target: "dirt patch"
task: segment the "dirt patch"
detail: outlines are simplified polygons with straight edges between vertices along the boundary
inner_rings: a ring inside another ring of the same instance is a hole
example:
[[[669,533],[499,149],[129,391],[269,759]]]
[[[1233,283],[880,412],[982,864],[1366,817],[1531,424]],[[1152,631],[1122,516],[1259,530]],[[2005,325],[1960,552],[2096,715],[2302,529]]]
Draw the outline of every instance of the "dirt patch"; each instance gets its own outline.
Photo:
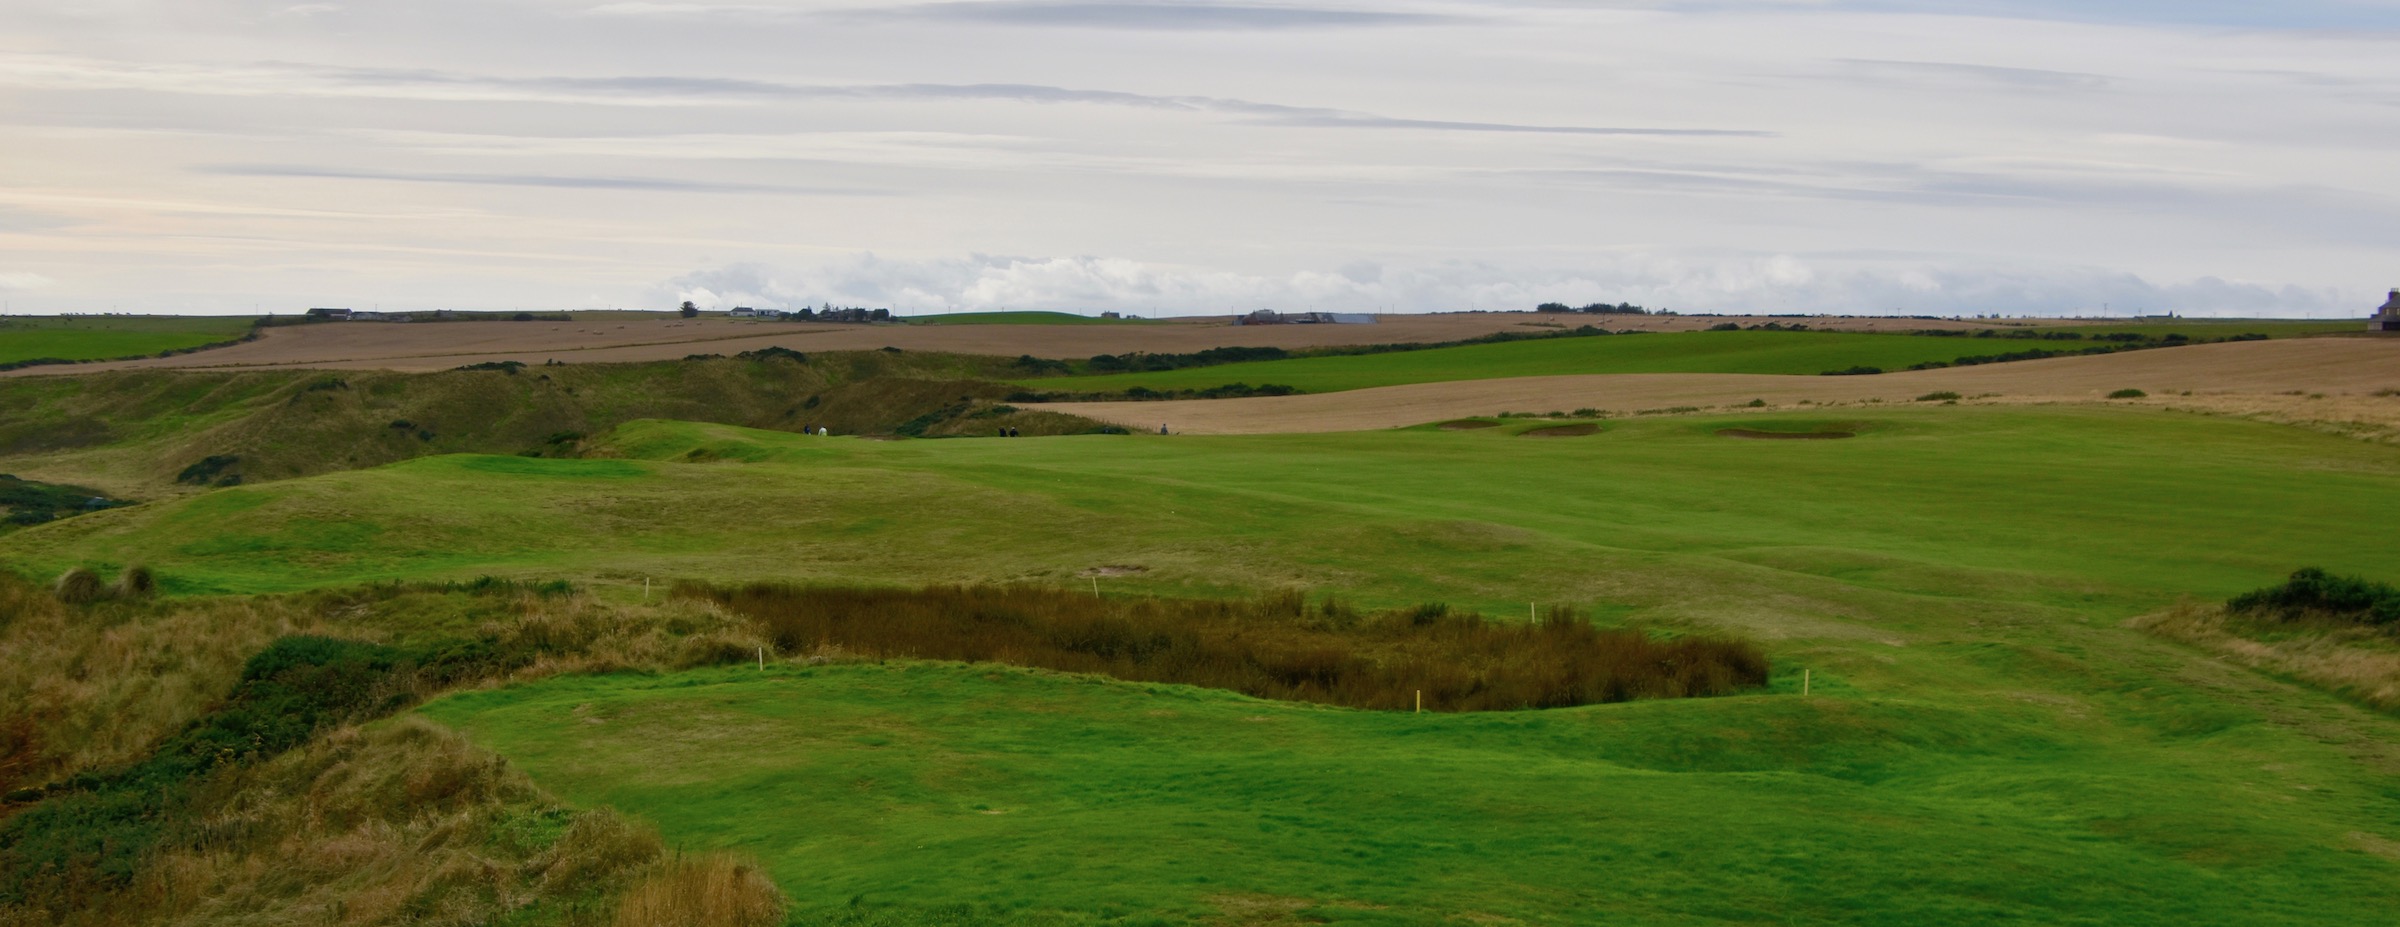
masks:
[[[1598,425],[1589,423],[1546,426],[1532,429],[1520,433],[1518,437],[1567,437],[1586,436],[1598,433],[1600,429]]]
[[[1826,440],[1854,438],[1856,433],[1847,431],[1818,431],[1796,432],[1766,431],[1742,428],[1719,429],[1715,434],[1725,437],[1759,440]]]
[[[1440,423],[1437,427],[1444,431],[1462,431],[1486,429],[1496,427],[1499,423],[1494,421],[1475,419],[1458,419]]]
[[[1140,574],[1148,571],[1147,566],[1133,565],[1102,565],[1089,568],[1076,574],[1085,577],[1114,577]]]

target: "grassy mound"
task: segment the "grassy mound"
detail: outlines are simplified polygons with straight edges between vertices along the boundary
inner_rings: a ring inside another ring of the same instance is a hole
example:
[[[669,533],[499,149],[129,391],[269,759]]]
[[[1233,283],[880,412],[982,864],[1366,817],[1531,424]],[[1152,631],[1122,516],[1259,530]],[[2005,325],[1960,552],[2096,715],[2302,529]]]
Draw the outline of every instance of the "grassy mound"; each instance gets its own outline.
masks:
[[[1578,423],[1574,424],[1550,425],[1532,428],[1516,433],[1520,437],[1570,437],[1587,436],[1599,433],[1600,426],[1590,423]]]

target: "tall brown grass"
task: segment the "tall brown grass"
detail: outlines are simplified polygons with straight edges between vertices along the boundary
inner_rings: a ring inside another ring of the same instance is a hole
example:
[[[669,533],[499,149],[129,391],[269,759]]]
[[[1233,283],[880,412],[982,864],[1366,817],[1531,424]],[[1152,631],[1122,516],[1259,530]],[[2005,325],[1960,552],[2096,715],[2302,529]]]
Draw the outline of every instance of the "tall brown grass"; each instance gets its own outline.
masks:
[[[1101,598],[1061,589],[1030,586],[960,586],[896,589],[758,584],[727,588],[681,583],[677,596],[706,600],[758,621],[778,653],[999,662],[1136,680],[1218,687],[1262,697],[1378,709],[1412,709],[1420,692],[1427,710],[1468,711],[1549,708],[1634,699],[1722,695],[1765,684],[1769,661],[1753,644],[1708,636],[1657,640],[1640,630],[1602,630],[1571,610],[1554,609],[1539,623],[1503,622],[1438,606],[1363,614],[1330,602],[1312,606],[1296,592],[1243,601]]]
[[[688,857],[679,855],[656,867],[626,893],[617,910],[613,927],[775,927],[783,922],[787,903],[778,888],[753,864],[725,853]]]
[[[2134,619],[2129,624],[2152,634],[2194,645],[2249,667],[2291,677],[2384,711],[2400,711],[2400,635],[2389,629],[2333,618],[2255,618],[2229,612],[2224,606],[2187,601],[2166,610]]]

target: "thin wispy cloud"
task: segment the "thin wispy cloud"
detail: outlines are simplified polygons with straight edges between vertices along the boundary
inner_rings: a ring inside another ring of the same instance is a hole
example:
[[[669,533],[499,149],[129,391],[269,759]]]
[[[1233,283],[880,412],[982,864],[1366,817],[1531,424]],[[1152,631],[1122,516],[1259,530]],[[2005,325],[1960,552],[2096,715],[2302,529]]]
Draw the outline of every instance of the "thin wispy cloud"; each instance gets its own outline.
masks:
[[[1031,27],[1140,30],[1254,31],[1409,26],[1454,26],[1478,21],[1465,16],[1379,10],[1236,4],[1164,2],[944,2],[833,14],[858,21],[908,20]]]
[[[567,189],[688,193],[761,194],[815,196],[857,196],[890,195],[882,191],[642,177],[422,172],[265,164],[221,164],[195,167],[198,172],[231,176],[380,181]]]

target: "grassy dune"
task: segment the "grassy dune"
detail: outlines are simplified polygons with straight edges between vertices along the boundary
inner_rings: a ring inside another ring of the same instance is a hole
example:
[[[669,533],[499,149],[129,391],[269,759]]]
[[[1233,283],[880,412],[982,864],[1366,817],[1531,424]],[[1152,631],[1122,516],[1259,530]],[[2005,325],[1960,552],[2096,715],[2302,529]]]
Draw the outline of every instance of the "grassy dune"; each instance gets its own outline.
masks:
[[[2051,342],[1826,332],[1730,331],[1549,339],[1378,354],[1305,358],[1230,364],[1156,372],[1050,378],[1022,382],[1046,392],[1118,392],[1138,386],[1161,391],[1205,388],[1233,383],[1287,385],[1310,393],[1413,383],[1574,374],[1643,373],[1730,373],[1811,375],[1863,366],[1899,371],[1914,364],[2036,348],[2073,349],[2087,346],[2086,342]]]
[[[97,360],[144,356],[236,340],[249,332],[254,321],[251,317],[103,316],[64,316],[60,317],[0,317],[0,365],[34,359]]]

